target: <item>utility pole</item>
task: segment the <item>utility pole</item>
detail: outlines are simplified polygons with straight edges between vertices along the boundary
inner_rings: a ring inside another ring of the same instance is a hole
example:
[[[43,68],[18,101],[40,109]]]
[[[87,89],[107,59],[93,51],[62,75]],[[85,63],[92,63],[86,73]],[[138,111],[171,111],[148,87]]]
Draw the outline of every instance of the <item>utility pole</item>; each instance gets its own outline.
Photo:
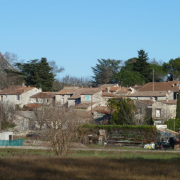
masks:
[[[153,93],[154,91],[154,67],[153,69]]]
[[[1,115],[0,120],[0,133],[2,128],[2,127],[1,123],[2,125],[3,115],[3,96],[1,96],[1,100],[0,109],[0,117]]]

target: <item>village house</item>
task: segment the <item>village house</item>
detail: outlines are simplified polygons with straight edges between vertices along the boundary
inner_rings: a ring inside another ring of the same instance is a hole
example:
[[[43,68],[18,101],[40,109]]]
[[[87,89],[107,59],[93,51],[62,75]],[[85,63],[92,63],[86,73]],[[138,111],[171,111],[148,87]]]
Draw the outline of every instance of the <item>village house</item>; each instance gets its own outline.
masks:
[[[64,89],[63,89],[57,93],[56,92],[55,99],[56,103],[60,105],[65,105],[69,106],[67,105],[68,103],[68,98],[72,96],[73,96],[73,95],[78,88],[79,90],[79,87],[75,86],[65,86]]]
[[[40,92],[30,97],[31,101],[31,104],[36,104],[36,103],[38,104],[51,105],[55,106],[55,98],[56,92]]]
[[[13,85],[0,91],[1,101],[2,102],[6,104],[6,103],[10,103],[14,105],[17,105],[22,108],[22,107],[30,102],[30,97],[35,94],[42,91],[42,90],[40,87],[39,89],[35,87],[29,87],[22,85],[23,86],[17,85]]]
[[[165,121],[172,118],[175,118],[176,116],[177,100],[166,100],[162,101],[157,101],[152,104],[152,117],[154,121],[155,126],[156,125],[160,124],[164,124]]]
[[[169,81],[167,82],[160,82],[148,83],[136,92],[126,96],[134,100],[136,105],[138,109],[138,113],[136,116],[137,121],[138,119],[142,122],[143,116],[144,118],[147,114],[143,107],[142,107],[141,103],[143,103],[148,111],[148,117],[151,108],[152,115],[151,116],[154,122],[154,124],[162,124],[167,120],[171,118],[175,118],[176,112],[177,97],[179,90],[179,86],[180,82],[178,81]]]

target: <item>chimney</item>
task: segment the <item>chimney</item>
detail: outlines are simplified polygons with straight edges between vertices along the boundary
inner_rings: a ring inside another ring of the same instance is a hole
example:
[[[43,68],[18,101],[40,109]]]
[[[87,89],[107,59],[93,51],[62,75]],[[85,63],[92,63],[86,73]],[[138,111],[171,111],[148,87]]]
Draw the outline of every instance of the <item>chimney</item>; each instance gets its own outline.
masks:
[[[26,84],[22,83],[22,87],[26,86],[24,85]]]
[[[111,87],[107,87],[108,91],[109,94],[110,88]]]

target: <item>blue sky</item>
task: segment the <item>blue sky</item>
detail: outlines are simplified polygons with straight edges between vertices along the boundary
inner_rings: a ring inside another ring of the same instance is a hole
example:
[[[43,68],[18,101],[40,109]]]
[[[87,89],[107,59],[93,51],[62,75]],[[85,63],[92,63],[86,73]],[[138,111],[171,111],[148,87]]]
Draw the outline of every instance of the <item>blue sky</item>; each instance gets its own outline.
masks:
[[[180,56],[180,50],[179,46],[180,38],[180,14],[179,16],[180,0],[175,0],[171,1],[167,0],[81,0],[6,0],[0,0],[0,52],[5,53],[6,51],[18,54],[19,60],[23,59],[26,61],[33,59],[39,59],[44,56],[49,60],[55,60],[58,66],[63,66],[66,70],[57,77],[62,77],[66,75],[70,75],[80,77],[85,77],[93,75],[91,67],[96,65],[98,59],[107,59],[126,60],[137,55],[137,50],[144,49],[148,54],[150,59],[154,58],[158,61],[168,61],[172,58],[176,58]]]

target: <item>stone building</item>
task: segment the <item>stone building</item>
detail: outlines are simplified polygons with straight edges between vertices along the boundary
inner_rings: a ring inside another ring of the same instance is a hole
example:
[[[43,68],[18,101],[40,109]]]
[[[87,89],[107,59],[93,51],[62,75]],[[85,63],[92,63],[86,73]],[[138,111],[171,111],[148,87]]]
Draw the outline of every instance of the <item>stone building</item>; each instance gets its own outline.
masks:
[[[1,102],[6,103],[10,103],[14,105],[20,105],[18,106],[22,107],[27,104],[30,103],[30,97],[35,94],[39,92],[42,92],[42,90],[41,88],[39,89],[35,87],[28,87],[23,85],[23,86],[18,85],[15,85],[11,86],[7,88],[0,91],[1,101]]]

